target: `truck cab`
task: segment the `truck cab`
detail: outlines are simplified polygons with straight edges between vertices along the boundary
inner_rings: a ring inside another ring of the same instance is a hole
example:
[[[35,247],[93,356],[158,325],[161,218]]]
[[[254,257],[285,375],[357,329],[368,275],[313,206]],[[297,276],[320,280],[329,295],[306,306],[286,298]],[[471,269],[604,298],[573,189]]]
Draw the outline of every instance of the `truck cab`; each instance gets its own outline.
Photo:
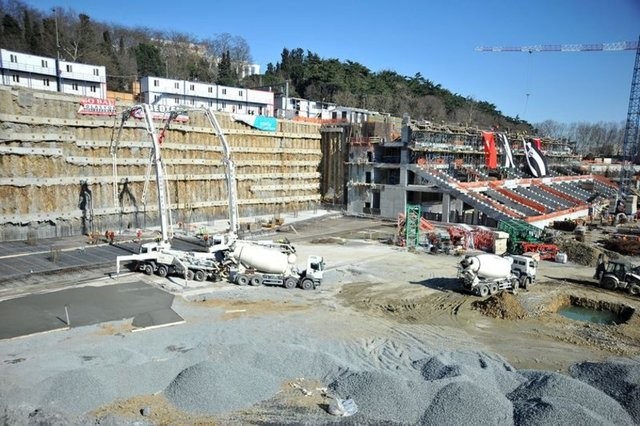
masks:
[[[508,257],[514,258],[511,267],[511,269],[514,275],[518,276],[519,286],[527,290],[530,285],[535,283],[538,262],[533,258],[529,256],[519,255],[512,255]]]

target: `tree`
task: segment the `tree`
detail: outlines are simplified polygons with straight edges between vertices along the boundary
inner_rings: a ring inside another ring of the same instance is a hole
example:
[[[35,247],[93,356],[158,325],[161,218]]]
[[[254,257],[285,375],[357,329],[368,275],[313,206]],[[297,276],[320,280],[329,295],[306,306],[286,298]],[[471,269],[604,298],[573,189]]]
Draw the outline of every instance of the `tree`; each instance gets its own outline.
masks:
[[[165,66],[160,55],[160,51],[154,46],[146,43],[141,43],[134,49],[134,53],[137,64],[137,74],[139,78],[149,76],[161,76],[165,75]]]
[[[76,38],[77,51],[76,60],[87,63],[96,63],[99,59],[99,47],[94,26],[90,19],[90,17],[84,14],[79,14],[79,22],[77,26],[77,33]]]
[[[226,51],[228,52],[223,53],[220,61],[218,64],[218,74],[216,84],[228,86],[234,86],[237,82],[237,75],[232,67],[230,55],[230,51]]]
[[[2,41],[0,41],[0,45],[9,49],[21,51],[25,50],[25,46],[22,29],[16,19],[14,19],[10,14],[5,14],[2,19]]]

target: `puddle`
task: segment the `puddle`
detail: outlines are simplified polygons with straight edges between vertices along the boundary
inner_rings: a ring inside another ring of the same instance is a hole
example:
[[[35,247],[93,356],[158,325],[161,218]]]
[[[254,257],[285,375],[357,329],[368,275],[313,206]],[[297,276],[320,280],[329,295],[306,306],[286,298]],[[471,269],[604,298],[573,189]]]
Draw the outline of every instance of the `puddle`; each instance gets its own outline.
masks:
[[[556,308],[552,310],[566,318],[576,321],[588,322],[596,324],[616,325],[625,323],[634,315],[635,310],[629,306],[622,304],[565,295],[557,299],[554,304]]]
[[[589,322],[599,324],[619,324],[625,321],[617,314],[613,312],[604,310],[605,311],[599,311],[579,306],[569,305],[558,310],[557,313],[569,319],[578,321]]]

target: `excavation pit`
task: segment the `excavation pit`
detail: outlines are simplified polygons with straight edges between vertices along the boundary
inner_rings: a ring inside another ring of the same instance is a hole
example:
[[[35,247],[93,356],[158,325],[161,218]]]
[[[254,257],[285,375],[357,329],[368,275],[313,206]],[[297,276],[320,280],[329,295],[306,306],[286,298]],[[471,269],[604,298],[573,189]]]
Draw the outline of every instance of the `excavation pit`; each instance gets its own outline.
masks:
[[[608,325],[617,325],[625,323],[631,318],[635,311],[633,308],[623,304],[589,299],[581,297],[567,296],[556,301],[555,306],[557,306],[556,313],[571,320]]]

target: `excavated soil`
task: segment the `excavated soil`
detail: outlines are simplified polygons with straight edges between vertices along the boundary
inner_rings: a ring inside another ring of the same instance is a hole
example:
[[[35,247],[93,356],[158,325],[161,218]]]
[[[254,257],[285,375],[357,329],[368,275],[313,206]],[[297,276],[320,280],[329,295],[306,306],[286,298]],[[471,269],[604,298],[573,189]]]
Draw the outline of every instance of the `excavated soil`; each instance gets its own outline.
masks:
[[[519,301],[513,294],[503,291],[491,296],[484,300],[472,302],[471,306],[486,315],[495,318],[510,320],[516,320],[525,318],[528,314]]]

